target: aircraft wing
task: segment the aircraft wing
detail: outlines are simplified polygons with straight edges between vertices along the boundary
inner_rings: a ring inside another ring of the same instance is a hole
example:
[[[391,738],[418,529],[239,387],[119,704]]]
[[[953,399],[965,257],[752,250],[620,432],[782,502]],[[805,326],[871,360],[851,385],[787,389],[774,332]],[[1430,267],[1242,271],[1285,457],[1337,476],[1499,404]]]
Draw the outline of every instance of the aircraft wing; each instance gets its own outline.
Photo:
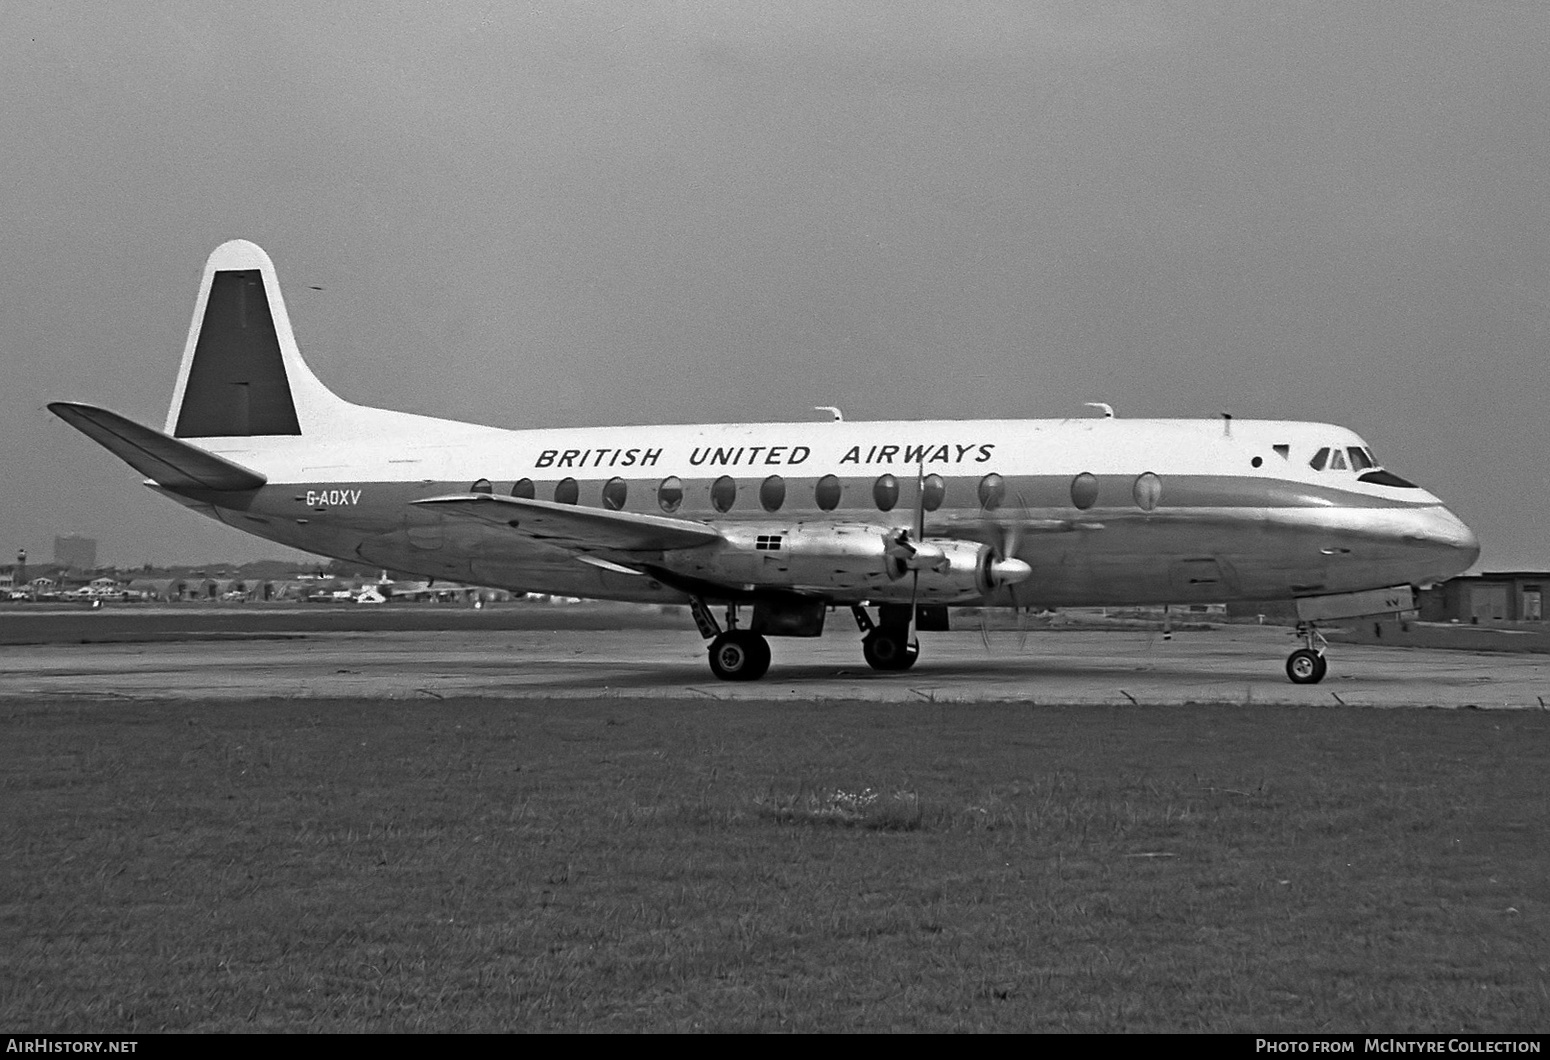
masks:
[[[47,406],[51,411],[159,485],[174,491],[191,490],[241,491],[258,489],[267,483],[266,477],[226,459],[102,408],[73,402],[52,402]]]
[[[509,529],[524,536],[578,552],[598,551],[652,553],[709,544],[722,539],[720,533],[710,526],[696,522],[653,515],[605,510],[531,499],[478,493],[439,496],[411,502],[451,516],[477,519]]]

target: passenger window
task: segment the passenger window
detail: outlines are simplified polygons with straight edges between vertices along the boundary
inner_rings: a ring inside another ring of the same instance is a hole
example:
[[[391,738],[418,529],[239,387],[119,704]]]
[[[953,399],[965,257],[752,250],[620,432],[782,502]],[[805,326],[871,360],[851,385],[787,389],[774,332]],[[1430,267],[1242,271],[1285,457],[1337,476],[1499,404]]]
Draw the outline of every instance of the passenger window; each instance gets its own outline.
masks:
[[[1330,470],[1346,470],[1347,468],[1344,455],[1339,448],[1334,448],[1331,453],[1330,460],[1328,465]]]
[[[1325,469],[1330,452],[1330,448],[1326,447],[1318,450],[1314,456],[1310,461],[1310,466],[1317,471],[1321,471]]]
[[[760,489],[760,501],[762,508],[768,512],[778,512],[783,506],[786,495],[786,483],[780,475],[771,475],[762,482]]]
[[[1004,478],[998,474],[992,473],[983,477],[978,488],[978,496],[981,506],[986,510],[993,510],[1000,507],[1004,499],[1006,490]]]
[[[838,507],[843,489],[837,476],[830,474],[819,479],[815,486],[815,499],[820,510],[831,511]]]
[[[873,488],[873,496],[875,504],[880,511],[890,511],[896,506],[899,498],[899,486],[896,477],[890,474],[884,474],[875,481]]]
[[[681,505],[683,498],[683,486],[681,480],[676,476],[671,476],[664,479],[658,487],[658,500],[660,508],[667,513],[672,513],[677,511]]]
[[[489,479],[481,478],[472,484],[469,488],[469,492],[483,494],[493,494],[493,488]]]
[[[941,507],[945,499],[945,483],[941,476],[936,474],[932,474],[925,477],[922,483],[922,507],[924,511],[934,512]]]
[[[626,482],[621,478],[616,477],[611,479],[602,487],[602,499],[605,508],[615,511],[623,510],[626,502],[628,487]]]
[[[1376,465],[1362,448],[1350,447],[1347,451],[1349,455],[1351,469],[1357,471],[1368,469]]]
[[[737,483],[731,476],[721,476],[713,484],[711,488],[711,499],[713,507],[719,512],[724,513],[730,511],[735,502],[737,494]]]
[[[1099,485],[1097,478],[1093,474],[1084,472],[1074,478],[1070,486],[1070,494],[1073,505],[1080,510],[1086,510],[1092,508],[1098,499]]]
[[[1155,473],[1147,472],[1137,477],[1133,485],[1133,498],[1137,506],[1141,509],[1149,512],[1155,509],[1160,501],[1162,490],[1162,484],[1159,477]]]
[[[527,499],[535,499],[535,488],[531,479],[523,478],[514,483],[511,490],[511,496],[516,498]]]
[[[579,487],[577,481],[573,478],[567,477],[557,483],[554,490],[554,499],[556,503],[573,505],[577,503],[579,498]]]

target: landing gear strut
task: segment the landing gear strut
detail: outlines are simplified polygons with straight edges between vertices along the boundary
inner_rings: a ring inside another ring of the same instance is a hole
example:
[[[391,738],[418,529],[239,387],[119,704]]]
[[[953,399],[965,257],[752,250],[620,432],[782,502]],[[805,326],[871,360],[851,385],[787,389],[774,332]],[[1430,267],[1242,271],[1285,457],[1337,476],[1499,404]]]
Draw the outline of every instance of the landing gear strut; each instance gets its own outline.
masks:
[[[1286,663],[1286,671],[1291,682],[1299,684],[1317,684],[1327,675],[1328,663],[1323,650],[1327,643],[1313,622],[1298,624],[1297,634],[1303,638],[1306,646],[1291,652]]]

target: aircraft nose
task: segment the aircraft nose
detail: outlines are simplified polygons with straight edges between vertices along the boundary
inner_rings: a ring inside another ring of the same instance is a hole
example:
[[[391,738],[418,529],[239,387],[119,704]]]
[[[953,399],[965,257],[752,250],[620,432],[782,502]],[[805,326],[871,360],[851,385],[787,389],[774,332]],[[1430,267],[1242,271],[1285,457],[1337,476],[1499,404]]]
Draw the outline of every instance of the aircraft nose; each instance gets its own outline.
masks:
[[[1440,506],[1422,513],[1421,524],[1415,536],[1427,544],[1438,548],[1446,557],[1449,565],[1456,565],[1450,573],[1456,574],[1472,566],[1480,555],[1480,543],[1474,532],[1461,520],[1449,510]]]

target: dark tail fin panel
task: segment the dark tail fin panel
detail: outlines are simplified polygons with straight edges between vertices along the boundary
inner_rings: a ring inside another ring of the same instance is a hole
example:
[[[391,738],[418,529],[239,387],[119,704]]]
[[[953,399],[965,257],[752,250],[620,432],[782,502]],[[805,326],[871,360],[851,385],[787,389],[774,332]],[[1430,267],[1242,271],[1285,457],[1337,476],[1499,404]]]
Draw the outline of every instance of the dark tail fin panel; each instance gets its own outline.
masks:
[[[175,428],[175,437],[226,437],[264,435],[297,435],[301,432],[262,275],[259,269],[216,271],[213,276]]]

